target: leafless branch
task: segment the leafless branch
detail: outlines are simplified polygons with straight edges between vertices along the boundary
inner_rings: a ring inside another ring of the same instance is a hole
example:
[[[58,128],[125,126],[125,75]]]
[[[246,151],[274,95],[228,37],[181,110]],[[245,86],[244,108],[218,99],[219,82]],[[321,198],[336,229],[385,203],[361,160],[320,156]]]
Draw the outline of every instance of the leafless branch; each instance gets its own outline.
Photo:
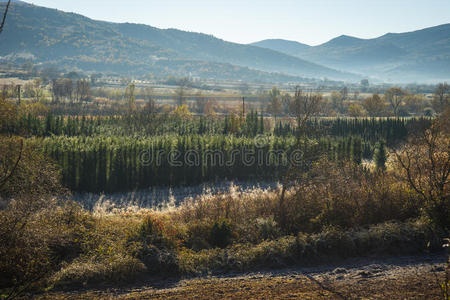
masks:
[[[0,188],[3,187],[3,186],[14,173],[21,159],[23,151],[23,141],[24,140],[20,139],[20,149],[18,157],[13,167],[9,173],[5,177],[1,178],[0,179]]]
[[[7,15],[11,1],[12,0],[9,0],[7,3],[4,14],[3,15],[2,22],[0,26],[0,35],[2,32],[4,27],[4,23],[5,25]]]

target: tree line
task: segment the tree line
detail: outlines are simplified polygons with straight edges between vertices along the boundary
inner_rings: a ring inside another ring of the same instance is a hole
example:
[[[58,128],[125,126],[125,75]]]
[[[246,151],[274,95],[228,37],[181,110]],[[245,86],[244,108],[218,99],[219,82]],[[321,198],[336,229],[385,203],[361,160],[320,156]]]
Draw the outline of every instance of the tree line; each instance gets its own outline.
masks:
[[[167,114],[142,114],[107,116],[103,117],[77,116],[62,116],[49,113],[45,116],[37,116],[31,113],[22,114],[15,122],[10,122],[8,128],[4,129],[5,133],[23,134],[37,136],[51,136],[55,135],[78,136],[91,136],[101,134],[119,136],[135,135],[145,137],[169,134],[190,135],[194,134],[205,135],[215,135],[219,134],[252,137],[262,134],[284,137],[297,136],[297,127],[289,120],[278,121],[272,129],[265,124],[266,119],[263,114],[256,111],[251,111],[244,117],[233,114],[227,115],[222,118],[211,119],[203,117],[181,118],[177,115]],[[416,128],[430,126],[431,118],[421,117],[418,118],[315,118],[308,121],[305,126],[306,135],[312,138],[324,136],[340,137],[359,136],[365,141],[375,142],[383,138],[390,145],[403,139],[407,136],[409,130]]]
[[[28,142],[40,146],[45,155],[55,160],[62,167],[63,183],[74,191],[97,192],[116,192],[160,186],[171,186],[190,185],[219,180],[258,180],[263,179],[270,180],[279,179],[293,159],[293,151],[297,149],[295,137],[268,137],[263,143],[252,137],[238,137],[230,135],[166,135],[146,138],[112,137],[101,136],[89,137],[69,137],[65,136],[29,139]],[[322,137],[316,140],[311,140],[300,149],[305,153],[314,153],[318,156],[325,156],[335,162],[350,161],[361,164],[363,159],[371,159],[380,145],[366,142],[356,135],[343,138]]]

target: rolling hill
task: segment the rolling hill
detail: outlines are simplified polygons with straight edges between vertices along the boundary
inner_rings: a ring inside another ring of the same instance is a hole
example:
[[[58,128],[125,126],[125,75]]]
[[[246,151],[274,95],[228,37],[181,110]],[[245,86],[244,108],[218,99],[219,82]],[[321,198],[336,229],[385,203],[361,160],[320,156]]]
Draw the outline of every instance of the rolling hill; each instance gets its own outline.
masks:
[[[311,47],[311,46],[294,41],[285,40],[281,39],[267,39],[265,40],[253,43],[251,45],[260,47],[270,49],[287,54],[292,56],[296,56],[300,53]]]
[[[264,41],[252,44],[279,51],[317,63],[350,72],[355,72],[377,77],[384,80],[403,81],[425,81],[446,80],[450,79],[450,23],[411,32],[401,33],[389,33],[375,39],[361,39],[343,35],[333,39],[321,45],[310,47],[299,47],[295,53],[280,48]]]
[[[124,74],[152,74],[160,76],[174,75],[181,76],[189,75],[207,78],[224,79],[235,79],[265,81],[299,81],[300,77],[357,80],[359,76],[339,71],[270,49],[227,42],[209,35],[172,29],[160,29],[146,25],[125,23],[121,24],[93,20],[78,14],[64,12],[21,2],[15,2],[10,9],[6,25],[0,39],[0,55],[4,61],[19,60],[32,60],[37,63],[52,64],[68,68],[76,67],[86,71],[114,72]],[[5,1],[0,0],[0,7],[4,7]]]

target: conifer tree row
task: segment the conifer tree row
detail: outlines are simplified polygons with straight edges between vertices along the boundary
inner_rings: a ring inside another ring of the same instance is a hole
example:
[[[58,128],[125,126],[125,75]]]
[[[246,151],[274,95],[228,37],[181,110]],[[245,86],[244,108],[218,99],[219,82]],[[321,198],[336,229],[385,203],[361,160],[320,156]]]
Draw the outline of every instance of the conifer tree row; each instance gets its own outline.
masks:
[[[276,179],[287,167],[286,163],[295,147],[295,137],[285,137],[267,136],[267,144],[262,144],[253,138],[230,135],[166,135],[147,138],[115,137],[98,136],[92,137],[77,137],[55,136],[42,139],[35,138],[29,141],[41,146],[43,151],[60,165],[62,169],[64,183],[74,191],[105,192],[124,191],[155,186],[172,186],[196,184],[218,180]],[[348,160],[360,164],[363,159],[372,159],[374,146],[357,136],[342,138],[323,137],[309,144],[302,150],[322,155],[337,161]]]

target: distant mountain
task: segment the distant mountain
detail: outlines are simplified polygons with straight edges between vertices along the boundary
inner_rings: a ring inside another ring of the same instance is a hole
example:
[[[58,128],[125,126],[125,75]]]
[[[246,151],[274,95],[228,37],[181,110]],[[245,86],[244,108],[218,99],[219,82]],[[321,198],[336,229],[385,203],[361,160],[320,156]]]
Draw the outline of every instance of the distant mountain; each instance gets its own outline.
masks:
[[[11,0],[11,3],[16,3],[25,4],[29,4],[25,2],[20,0]],[[0,0],[0,4],[1,2],[5,2],[5,3],[9,1],[7,0]]]
[[[152,74],[160,76],[173,75],[182,76],[189,75],[207,78],[254,80],[267,81],[298,81],[300,77],[357,80],[358,76],[348,73],[338,71],[276,51],[253,46],[227,42],[209,35],[182,31],[173,29],[162,30],[151,26],[127,23],[123,24],[96,21],[80,15],[23,3],[15,3],[11,7],[3,33],[0,37],[0,54],[4,61],[32,58],[36,62],[69,67],[76,67],[88,71],[98,71],[134,74]],[[5,0],[0,0],[0,7],[4,7]]]
[[[446,80],[450,79],[450,24],[442,25],[405,33],[390,33],[374,39],[361,39],[344,35],[333,39],[321,45],[300,49],[295,53],[266,45],[266,48],[277,50],[307,60],[350,72],[355,72],[377,77],[384,80],[403,81],[427,81]]]
[[[311,47],[311,46],[294,41],[285,40],[281,39],[267,39],[262,41],[261,41],[250,44],[251,45],[260,47],[270,49],[287,54],[294,56],[296,56],[300,53]]]

